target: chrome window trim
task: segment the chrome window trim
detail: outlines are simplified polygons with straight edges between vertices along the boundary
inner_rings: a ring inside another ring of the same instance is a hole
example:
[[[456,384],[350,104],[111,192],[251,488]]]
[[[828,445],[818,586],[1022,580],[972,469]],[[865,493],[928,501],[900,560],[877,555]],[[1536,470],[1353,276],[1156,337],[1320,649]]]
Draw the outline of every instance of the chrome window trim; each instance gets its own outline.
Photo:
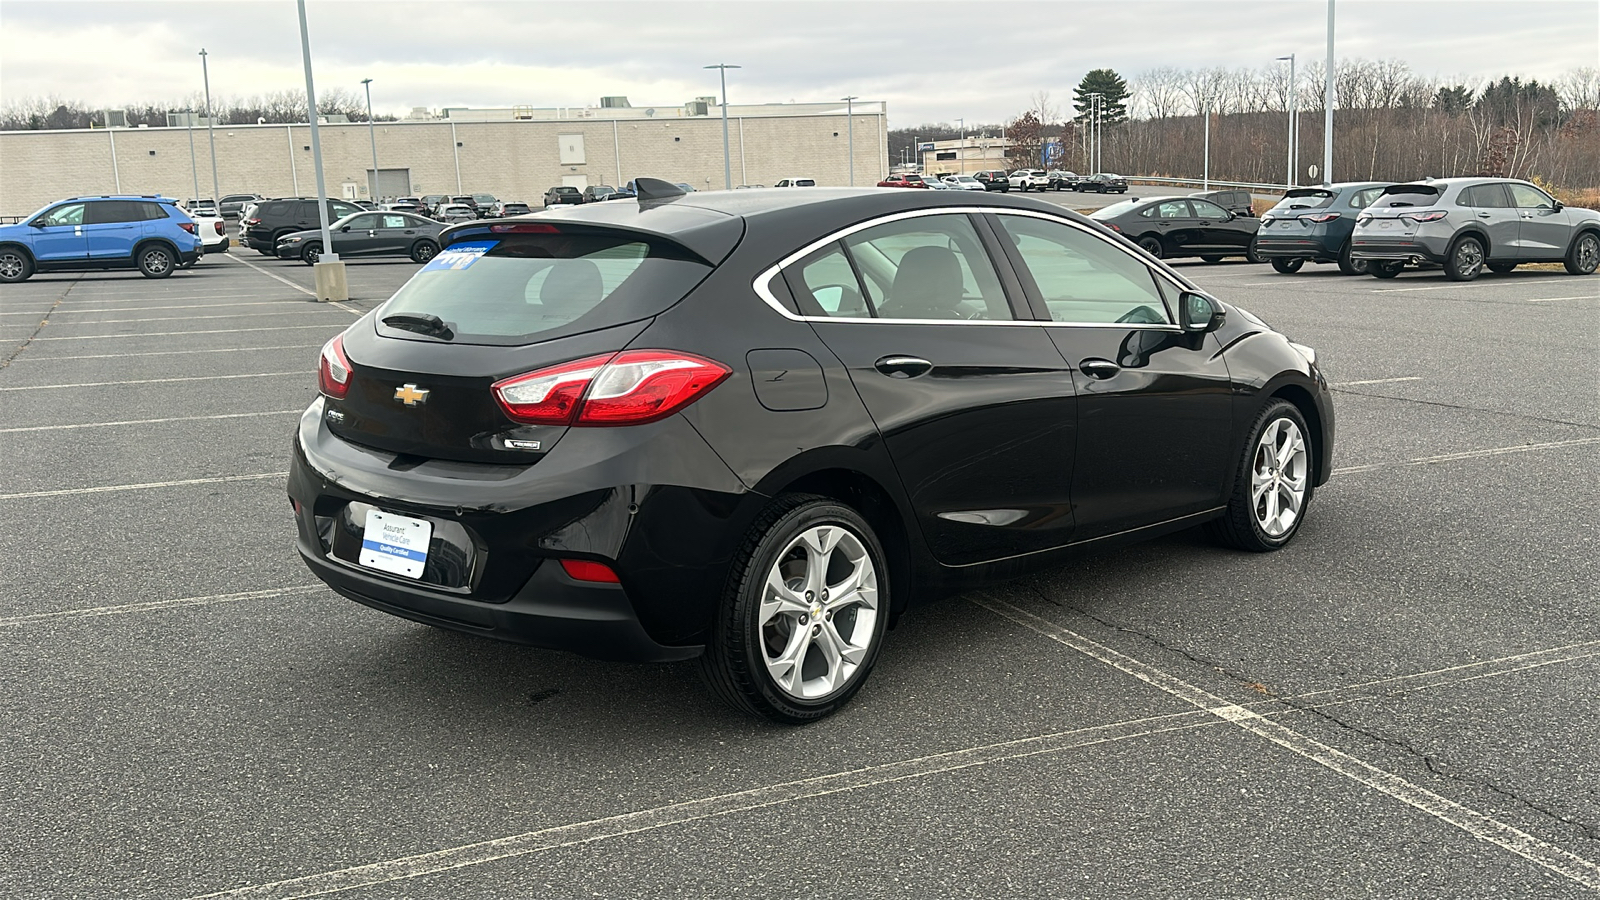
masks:
[[[758,274],[751,285],[759,298],[778,314],[791,321],[866,324],[918,324],[980,326],[1018,326],[1092,328],[1114,327],[1119,329],[1182,332],[1181,327],[1173,323],[1158,325],[1131,323],[1071,322],[1031,319],[1020,320],[950,319],[905,319],[870,317],[805,316],[790,311],[772,293],[769,282],[785,268],[826,245],[865,229],[886,223],[925,216],[956,214],[964,215],[983,214],[1026,216],[1065,225],[1083,232],[1089,237],[1103,241],[1146,267],[1155,276],[1173,283],[1178,291],[1191,291],[1204,294],[1198,287],[1175,281],[1173,276],[1124,248],[1117,247],[1100,234],[1072,220],[1036,211],[974,205],[970,206],[942,207],[888,214],[845,227],[800,248]]]

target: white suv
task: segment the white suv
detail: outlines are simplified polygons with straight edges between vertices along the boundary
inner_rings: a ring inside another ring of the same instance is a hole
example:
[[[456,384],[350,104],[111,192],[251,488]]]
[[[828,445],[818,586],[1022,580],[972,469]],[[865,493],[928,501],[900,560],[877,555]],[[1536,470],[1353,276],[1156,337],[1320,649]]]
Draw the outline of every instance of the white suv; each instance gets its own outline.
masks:
[[[1042,170],[1021,169],[1014,172],[1009,176],[1008,181],[1012,188],[1025,192],[1029,190],[1046,191],[1049,186],[1048,174]]]
[[[789,177],[780,180],[774,184],[774,187],[782,188],[789,187],[815,187],[816,183],[814,179],[807,177]]]

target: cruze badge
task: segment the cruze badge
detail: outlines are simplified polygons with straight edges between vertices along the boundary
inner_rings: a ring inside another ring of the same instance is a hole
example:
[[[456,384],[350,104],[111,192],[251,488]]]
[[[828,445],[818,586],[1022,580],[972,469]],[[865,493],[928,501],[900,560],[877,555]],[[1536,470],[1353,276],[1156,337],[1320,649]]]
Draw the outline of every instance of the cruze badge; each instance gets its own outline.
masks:
[[[417,385],[408,383],[397,388],[394,395],[394,399],[401,402],[410,407],[418,406],[426,402],[430,392],[426,389],[419,389]]]

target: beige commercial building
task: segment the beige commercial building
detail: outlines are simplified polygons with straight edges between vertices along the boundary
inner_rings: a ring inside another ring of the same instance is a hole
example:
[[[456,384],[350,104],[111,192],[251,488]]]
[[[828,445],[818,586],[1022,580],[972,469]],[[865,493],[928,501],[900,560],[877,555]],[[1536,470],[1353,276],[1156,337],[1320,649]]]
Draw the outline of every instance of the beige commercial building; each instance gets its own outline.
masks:
[[[438,118],[419,110],[414,118],[377,124],[378,197],[485,192],[502,199],[539,204],[546,189],[558,185],[620,184],[639,176],[659,177],[703,190],[724,187],[723,129],[719,108],[701,98],[684,106],[476,110],[447,110]],[[200,196],[211,196],[212,177],[206,128],[194,127],[0,132],[0,215],[20,216],[63,197],[117,193],[194,197],[197,170]],[[729,107],[729,152],[733,185],[769,185],[785,177],[809,177],[828,187],[856,185],[872,185],[888,171],[886,104],[856,102],[849,117],[843,104],[772,104]],[[308,125],[216,126],[217,181],[222,194],[253,192],[268,196],[310,196],[316,191]],[[366,123],[331,123],[319,126],[327,191],[334,197],[366,200],[373,191],[372,154]]]

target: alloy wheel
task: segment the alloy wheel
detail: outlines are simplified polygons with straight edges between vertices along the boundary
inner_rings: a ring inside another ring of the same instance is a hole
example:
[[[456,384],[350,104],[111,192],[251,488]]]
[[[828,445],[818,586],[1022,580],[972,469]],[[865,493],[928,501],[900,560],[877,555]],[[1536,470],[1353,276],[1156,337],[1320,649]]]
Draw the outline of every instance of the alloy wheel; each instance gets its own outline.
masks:
[[[144,271],[152,275],[159,275],[167,272],[171,265],[171,259],[167,252],[157,247],[144,252],[142,259]]]
[[[8,252],[0,256],[0,278],[9,279],[19,278],[25,269],[25,262],[19,254]]]
[[[765,666],[776,687],[792,698],[817,701],[847,688],[872,649],[879,612],[878,579],[872,559],[862,539],[842,525],[826,524],[810,527],[795,537],[778,557],[768,574],[763,590],[757,625]]]
[[[1251,496],[1257,524],[1266,534],[1274,538],[1281,537],[1293,528],[1303,507],[1308,483],[1308,458],[1304,439],[1298,426],[1287,418],[1278,418],[1265,428],[1257,444],[1252,461]]]
[[[1592,234],[1586,234],[1580,238],[1574,253],[1574,260],[1579,271],[1585,274],[1593,273],[1600,265],[1600,239]]]
[[[1463,279],[1470,279],[1480,273],[1484,260],[1484,256],[1482,246],[1474,240],[1467,239],[1461,242],[1455,252],[1455,269]]]

